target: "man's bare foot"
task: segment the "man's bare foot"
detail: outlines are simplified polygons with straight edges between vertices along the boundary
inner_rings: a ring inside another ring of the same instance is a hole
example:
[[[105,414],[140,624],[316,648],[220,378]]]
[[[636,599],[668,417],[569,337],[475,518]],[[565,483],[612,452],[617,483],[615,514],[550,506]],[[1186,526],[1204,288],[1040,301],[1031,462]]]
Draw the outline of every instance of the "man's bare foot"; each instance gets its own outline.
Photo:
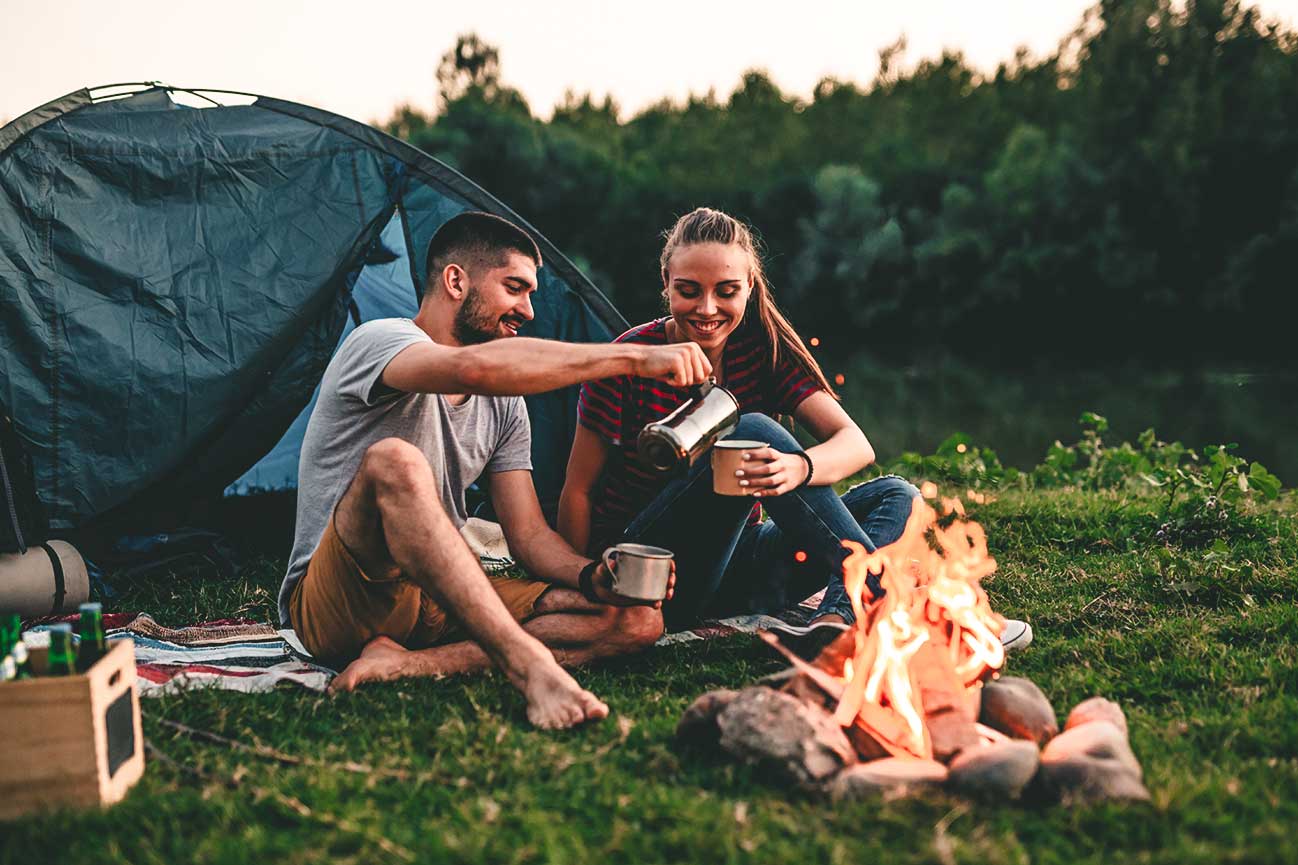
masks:
[[[351,691],[362,683],[376,681],[386,681],[401,677],[404,659],[411,653],[391,638],[379,635],[369,642],[362,651],[359,657],[334,678],[329,687],[329,692]]]
[[[602,719],[608,716],[608,706],[581,687],[557,662],[549,650],[537,641],[536,652],[516,675],[509,675],[510,681],[523,695],[527,703],[527,715],[532,724],[542,729],[564,729],[589,721]],[[360,656],[335,677],[329,688],[331,692],[349,691],[366,682],[389,681],[411,675],[431,675],[427,667],[413,663],[419,653],[409,651],[388,637],[380,636],[370,641],[362,651]]]
[[[590,721],[606,718],[609,713],[607,705],[579,685],[548,653],[539,656],[516,680],[510,677],[527,700],[527,715],[532,724],[541,729],[565,729]]]

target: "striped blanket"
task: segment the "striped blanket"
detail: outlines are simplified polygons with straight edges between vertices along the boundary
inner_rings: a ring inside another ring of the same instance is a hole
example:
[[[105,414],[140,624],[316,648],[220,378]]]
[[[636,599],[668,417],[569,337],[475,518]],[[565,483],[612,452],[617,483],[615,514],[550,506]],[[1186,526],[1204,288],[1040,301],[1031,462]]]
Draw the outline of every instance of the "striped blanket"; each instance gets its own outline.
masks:
[[[208,687],[250,693],[266,692],[286,683],[322,692],[336,672],[313,661],[292,630],[278,630],[270,625],[245,619],[226,619],[177,628],[165,628],[146,613],[117,613],[104,615],[108,639],[131,639],[135,645],[140,693],[146,697],[167,694],[193,687]],[[814,597],[777,616],[748,615],[704,622],[691,629],[665,634],[656,645],[667,646],[757,631],[779,622],[802,625],[811,617],[819,598]],[[75,622],[75,616],[45,619],[25,632],[23,640],[33,647],[48,645],[48,626],[60,621]]]
[[[278,631],[270,625],[242,619],[228,619],[172,629],[158,624],[151,616],[141,613],[120,613],[104,615],[108,639],[131,639],[135,646],[139,692],[145,696],[156,696],[195,687],[210,687],[251,693],[266,692],[282,684],[293,684],[322,692],[335,672],[312,662],[292,631]],[[48,620],[24,633],[24,640],[35,647],[48,643],[48,626],[59,620]],[[64,617],[63,621],[74,621],[76,617]]]

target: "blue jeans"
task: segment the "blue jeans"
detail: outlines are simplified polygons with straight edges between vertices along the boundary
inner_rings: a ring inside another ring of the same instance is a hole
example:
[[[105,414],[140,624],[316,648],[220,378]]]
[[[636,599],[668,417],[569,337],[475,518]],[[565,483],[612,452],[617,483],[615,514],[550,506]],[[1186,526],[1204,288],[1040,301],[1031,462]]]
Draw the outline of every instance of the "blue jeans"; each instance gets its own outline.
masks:
[[[620,540],[662,546],[674,552],[679,573],[674,598],[662,608],[669,629],[679,629],[703,617],[777,611],[791,607],[823,587],[827,590],[816,615],[835,613],[851,623],[855,618],[843,585],[842,562],[848,553],[840,541],[853,540],[872,550],[895,541],[903,531],[919,491],[904,479],[887,475],[855,486],[841,497],[829,486],[807,486],[776,497],[759,499],[770,519],[754,527],[745,524],[755,499],[714,494],[710,459],[700,459],[687,474],[671,481],[629,525]],[[789,453],[803,450],[791,434],[767,415],[752,413],[742,415],[732,437],[769,442],[774,449]],[[876,577],[868,579],[872,592],[881,593]],[[805,552],[805,561],[796,561],[798,552]]]

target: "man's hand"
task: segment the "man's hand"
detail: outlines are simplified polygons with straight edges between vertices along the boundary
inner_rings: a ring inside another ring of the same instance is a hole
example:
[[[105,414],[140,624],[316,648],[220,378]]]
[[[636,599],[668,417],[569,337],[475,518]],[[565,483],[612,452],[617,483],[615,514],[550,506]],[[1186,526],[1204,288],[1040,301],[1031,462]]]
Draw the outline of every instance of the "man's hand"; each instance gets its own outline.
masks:
[[[601,561],[592,576],[592,584],[594,593],[604,603],[614,606],[626,607],[631,606],[649,606],[655,609],[660,609],[664,600],[670,600],[674,593],[674,587],[676,580],[676,565],[674,559],[670,562],[670,574],[664,599],[657,601],[647,601],[625,597],[614,592],[612,588],[612,575],[605,562]]]
[[[633,365],[634,376],[659,380],[677,387],[687,387],[701,384],[712,375],[712,365],[698,344],[690,341],[661,346],[643,346]]]
[[[808,468],[806,461],[796,454],[786,453],[767,447],[745,452],[741,469],[736,472],[741,487],[757,498],[779,496],[796,488],[807,478]]]

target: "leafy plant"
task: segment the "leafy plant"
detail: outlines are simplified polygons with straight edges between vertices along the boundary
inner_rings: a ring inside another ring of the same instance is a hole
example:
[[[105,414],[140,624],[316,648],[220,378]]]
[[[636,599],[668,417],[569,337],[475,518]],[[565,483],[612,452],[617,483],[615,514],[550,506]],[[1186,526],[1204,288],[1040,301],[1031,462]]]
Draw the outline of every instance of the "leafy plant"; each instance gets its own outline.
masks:
[[[920,481],[932,481],[942,486],[981,490],[1014,487],[1039,489],[1068,488],[1090,491],[1107,490],[1156,495],[1158,525],[1154,539],[1165,544],[1177,542],[1187,546],[1207,546],[1244,527],[1239,524],[1255,500],[1275,500],[1282,487],[1280,480],[1259,463],[1237,456],[1237,444],[1212,445],[1197,451],[1179,442],[1161,441],[1151,428],[1141,433],[1135,441],[1109,445],[1103,437],[1110,427],[1107,418],[1088,410],[1080,415],[1081,435],[1071,445],[1056,441],[1048,449],[1041,463],[1026,473],[1003,465],[993,449],[976,446],[966,433],[951,434],[930,456],[909,452],[879,469]]]
[[[958,432],[945,439],[933,454],[924,456],[914,452],[906,452],[886,466],[883,470],[918,481],[930,480],[940,485],[971,488],[976,490],[991,489],[1020,484],[1024,475],[1016,468],[1003,466],[996,452],[989,448],[975,446],[968,435]]]

